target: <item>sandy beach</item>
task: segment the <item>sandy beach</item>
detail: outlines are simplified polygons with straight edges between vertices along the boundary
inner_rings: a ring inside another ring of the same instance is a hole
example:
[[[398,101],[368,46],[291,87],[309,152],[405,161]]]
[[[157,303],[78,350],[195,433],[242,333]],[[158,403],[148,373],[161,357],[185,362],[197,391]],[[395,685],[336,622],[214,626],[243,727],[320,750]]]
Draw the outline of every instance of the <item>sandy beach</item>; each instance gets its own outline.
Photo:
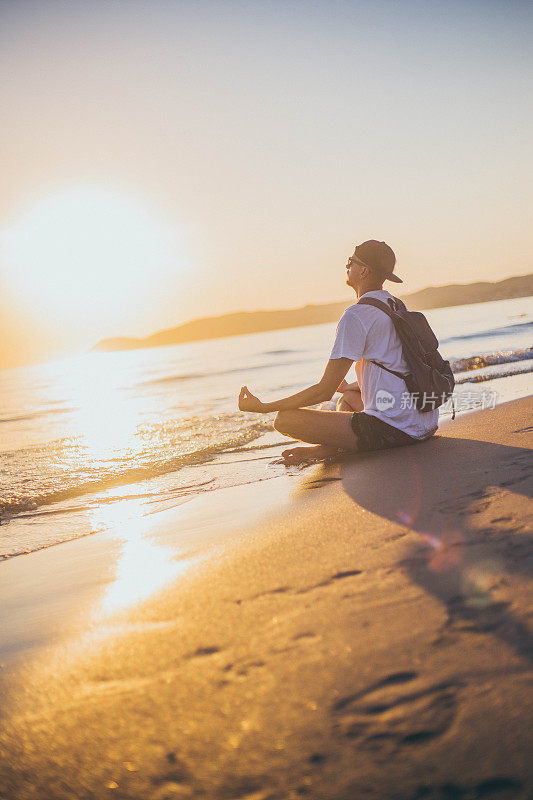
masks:
[[[224,490],[154,517],[138,539],[154,541],[169,571],[164,587],[139,591],[156,555],[140,550],[130,580],[134,602],[112,595],[128,567],[126,547],[98,534],[9,560],[0,565],[3,620],[0,796],[2,800],[98,798],[253,800],[393,798],[409,800],[525,800],[533,796],[531,581],[533,397],[529,397],[447,421],[433,440],[387,452],[360,454],[335,464],[311,466],[298,474]],[[174,544],[178,529],[196,533]]]

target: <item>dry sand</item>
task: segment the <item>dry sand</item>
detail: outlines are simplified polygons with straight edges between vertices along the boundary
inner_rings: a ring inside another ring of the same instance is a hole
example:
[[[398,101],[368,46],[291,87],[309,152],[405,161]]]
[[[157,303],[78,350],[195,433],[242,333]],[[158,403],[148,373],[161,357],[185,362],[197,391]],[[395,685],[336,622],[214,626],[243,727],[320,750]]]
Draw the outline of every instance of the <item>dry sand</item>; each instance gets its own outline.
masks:
[[[37,648],[29,646],[3,673],[0,797],[11,799],[92,798],[282,800],[286,798],[334,799],[524,800],[533,797],[532,694],[531,578],[533,397],[458,418],[431,441],[386,452],[356,455],[340,464],[311,467],[304,472],[288,508],[233,537],[148,600],[99,624],[88,616],[89,600],[107,580],[95,551],[107,545],[93,537],[16,559],[19,583],[12,583],[11,615],[16,614],[16,587],[26,574],[24,608],[39,603],[38,571],[60,565],[54,578],[58,598],[66,591],[72,606],[61,632],[47,633]],[[68,587],[68,563],[93,547],[94,562],[78,591]],[[276,480],[241,491],[256,492],[259,505],[276,501]]]

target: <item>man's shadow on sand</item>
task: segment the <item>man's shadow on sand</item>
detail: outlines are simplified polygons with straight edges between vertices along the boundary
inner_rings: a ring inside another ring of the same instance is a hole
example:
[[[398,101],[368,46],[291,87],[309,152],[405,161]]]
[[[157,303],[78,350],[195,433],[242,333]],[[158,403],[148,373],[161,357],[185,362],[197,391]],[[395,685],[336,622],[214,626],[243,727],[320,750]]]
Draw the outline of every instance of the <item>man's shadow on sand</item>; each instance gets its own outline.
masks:
[[[533,493],[532,457],[530,449],[459,438],[437,436],[428,441],[378,452],[359,454],[340,464],[340,476],[344,490],[356,504],[382,517],[406,526],[420,535],[420,544],[410,545],[400,565],[416,583],[443,603],[449,613],[444,635],[463,630],[490,632],[523,656],[533,660],[533,635],[505,602],[497,602],[493,595],[508,573],[517,573],[529,577],[532,572],[531,532],[527,532],[527,523],[511,510],[499,511],[497,497],[503,490],[531,498]],[[308,482],[308,488],[333,478],[329,467]],[[518,434],[529,430],[523,428],[512,431]]]

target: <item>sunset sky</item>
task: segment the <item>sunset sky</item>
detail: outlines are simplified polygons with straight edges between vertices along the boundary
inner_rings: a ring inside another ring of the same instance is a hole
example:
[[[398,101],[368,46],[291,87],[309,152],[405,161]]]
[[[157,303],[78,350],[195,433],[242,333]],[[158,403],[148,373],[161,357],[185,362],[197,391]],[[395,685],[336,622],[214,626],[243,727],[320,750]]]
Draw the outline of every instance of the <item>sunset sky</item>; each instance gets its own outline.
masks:
[[[92,0],[60,2],[0,2],[0,160],[0,366],[90,345],[105,335],[142,335],[201,316],[349,299],[343,268],[356,243],[369,238],[385,239],[397,252],[397,273],[405,279],[399,294],[442,283],[495,280],[532,271],[531,182],[532,105],[531,100],[533,4],[525,2],[468,1],[278,2]]]

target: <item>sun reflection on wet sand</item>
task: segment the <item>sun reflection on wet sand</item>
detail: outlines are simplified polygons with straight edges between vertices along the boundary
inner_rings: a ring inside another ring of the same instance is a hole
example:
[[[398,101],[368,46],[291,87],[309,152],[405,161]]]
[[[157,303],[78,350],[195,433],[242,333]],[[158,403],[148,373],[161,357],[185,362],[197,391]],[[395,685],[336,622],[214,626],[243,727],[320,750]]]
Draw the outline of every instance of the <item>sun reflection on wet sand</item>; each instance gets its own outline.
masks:
[[[96,508],[93,512],[93,523],[96,529],[106,527],[109,535],[116,537],[120,543],[121,549],[113,580],[107,587],[99,605],[99,615],[107,616],[145,600],[191,566],[197,559],[180,559],[175,548],[161,545],[151,539],[150,533],[154,525],[152,514],[147,513],[142,503],[137,498],[128,501],[124,500],[110,506]]]

